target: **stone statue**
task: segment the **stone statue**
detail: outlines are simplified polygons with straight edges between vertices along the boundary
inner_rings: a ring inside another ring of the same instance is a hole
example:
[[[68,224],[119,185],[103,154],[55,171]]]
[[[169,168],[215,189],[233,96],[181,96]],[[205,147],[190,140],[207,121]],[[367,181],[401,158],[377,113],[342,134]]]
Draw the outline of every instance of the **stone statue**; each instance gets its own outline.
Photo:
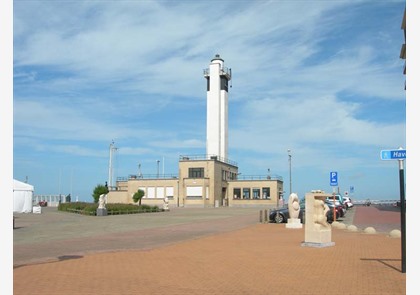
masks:
[[[305,241],[300,245],[311,247],[325,247],[334,246],[335,244],[331,239],[332,230],[331,229],[331,225],[327,222],[327,218],[326,214],[329,210],[329,208],[324,201],[329,195],[322,192],[317,192],[313,191],[305,194]]]
[[[289,197],[288,207],[289,211],[289,215],[291,219],[297,219],[299,218],[300,208],[299,199],[297,194],[296,193],[292,193]]]
[[[163,206],[163,210],[167,211],[168,209],[169,211],[169,201],[168,197],[165,197],[164,200]]]
[[[101,194],[99,198],[99,204],[98,209],[103,209],[107,208],[105,206],[105,202],[106,194]]]
[[[329,210],[328,204],[327,206],[324,202],[325,201],[319,200],[318,199],[314,201],[314,221],[316,226],[323,228],[329,228],[330,226],[327,221],[327,217],[326,214]]]

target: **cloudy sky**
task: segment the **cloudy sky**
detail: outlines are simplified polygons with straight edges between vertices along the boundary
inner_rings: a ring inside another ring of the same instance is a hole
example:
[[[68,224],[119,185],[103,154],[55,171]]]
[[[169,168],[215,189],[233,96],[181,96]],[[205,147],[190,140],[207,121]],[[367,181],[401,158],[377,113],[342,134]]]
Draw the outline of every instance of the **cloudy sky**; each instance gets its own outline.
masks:
[[[233,73],[229,93],[229,159],[237,162],[241,175],[266,175],[269,168],[271,175],[283,176],[285,190],[289,192],[289,148],[292,155],[292,190],[300,196],[313,189],[320,189],[330,192],[330,172],[337,171],[339,188],[342,193],[354,186],[354,199],[399,199],[398,161],[382,161],[379,151],[406,147],[406,104],[404,62],[399,56],[404,37],[401,25],[405,7],[405,1],[179,1],[23,1],[15,0],[13,20],[13,92],[13,178],[35,185],[35,194],[72,194],[72,200],[92,201],[92,189],[108,180],[109,146],[113,140],[117,149],[113,158],[113,179],[139,173],[156,175],[158,159],[160,173],[177,174],[179,155],[202,155],[206,153],[206,81],[202,74],[215,54],[219,54]]]

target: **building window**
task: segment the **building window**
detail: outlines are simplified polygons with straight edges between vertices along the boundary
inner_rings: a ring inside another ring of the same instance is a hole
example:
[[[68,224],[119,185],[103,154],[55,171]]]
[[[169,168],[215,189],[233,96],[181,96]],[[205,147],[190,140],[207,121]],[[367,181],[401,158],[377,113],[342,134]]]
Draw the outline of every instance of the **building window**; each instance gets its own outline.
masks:
[[[149,198],[155,198],[155,187],[147,187],[146,197]]]
[[[258,188],[253,188],[253,199],[260,199],[260,189]]]
[[[221,90],[229,91],[228,90],[228,81],[227,77],[223,76],[221,76],[220,79]]]
[[[250,199],[250,188],[243,188],[243,198],[246,199]]]
[[[204,168],[189,168],[189,178],[204,178]]]
[[[187,189],[186,190],[187,198],[194,199],[201,199],[202,197],[203,192],[203,188],[198,186],[189,186],[185,188]]]
[[[174,194],[174,188],[172,187],[166,187],[166,197],[171,198],[173,198]]]
[[[222,170],[222,180],[227,181],[231,180],[235,180],[235,173],[233,172],[231,172],[227,170]]]
[[[156,187],[156,198],[162,198],[162,200],[165,196],[164,195],[164,189],[166,188],[162,187]]]
[[[241,189],[239,188],[234,188],[233,192],[234,196],[234,199],[241,199]]]
[[[268,187],[263,187],[262,189],[263,195],[263,199],[270,199],[270,188]]]

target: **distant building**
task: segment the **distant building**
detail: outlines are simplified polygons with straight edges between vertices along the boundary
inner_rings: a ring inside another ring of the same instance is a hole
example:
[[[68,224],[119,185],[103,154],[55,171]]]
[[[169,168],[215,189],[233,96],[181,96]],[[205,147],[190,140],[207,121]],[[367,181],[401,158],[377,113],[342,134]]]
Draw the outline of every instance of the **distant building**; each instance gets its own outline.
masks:
[[[142,204],[162,206],[165,198],[169,198],[169,206],[176,207],[217,207],[221,206],[238,207],[254,206],[265,207],[274,207],[282,203],[283,181],[281,177],[268,175],[260,176],[244,176],[238,174],[238,164],[228,159],[228,89],[232,71],[224,66],[224,60],[217,54],[211,61],[209,68],[204,70],[204,76],[207,81],[207,130],[206,155],[179,155],[179,175],[155,175],[151,176],[145,175],[138,176],[132,175],[127,178],[117,178],[116,186],[111,188],[107,198],[107,203],[134,203],[132,197],[138,189],[144,190],[145,195],[141,201]]]

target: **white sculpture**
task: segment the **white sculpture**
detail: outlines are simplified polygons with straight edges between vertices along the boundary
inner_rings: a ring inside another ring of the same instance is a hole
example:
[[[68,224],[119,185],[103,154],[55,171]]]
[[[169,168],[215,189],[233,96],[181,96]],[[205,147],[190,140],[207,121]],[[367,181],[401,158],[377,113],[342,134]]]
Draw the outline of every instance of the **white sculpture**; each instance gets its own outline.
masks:
[[[302,224],[300,218],[299,220],[300,207],[298,195],[296,193],[292,193],[289,197],[288,205],[289,213],[289,217],[287,221],[286,228],[293,228],[295,229],[302,228]]]
[[[105,202],[106,194],[101,194],[99,198],[99,204],[98,209],[105,209]]]
[[[291,219],[295,219],[299,218],[300,208],[299,199],[297,194],[296,193],[292,193],[289,197],[288,207],[289,211],[289,215]]]
[[[163,210],[169,210],[169,201],[168,197],[165,197],[164,200],[163,206]]]

